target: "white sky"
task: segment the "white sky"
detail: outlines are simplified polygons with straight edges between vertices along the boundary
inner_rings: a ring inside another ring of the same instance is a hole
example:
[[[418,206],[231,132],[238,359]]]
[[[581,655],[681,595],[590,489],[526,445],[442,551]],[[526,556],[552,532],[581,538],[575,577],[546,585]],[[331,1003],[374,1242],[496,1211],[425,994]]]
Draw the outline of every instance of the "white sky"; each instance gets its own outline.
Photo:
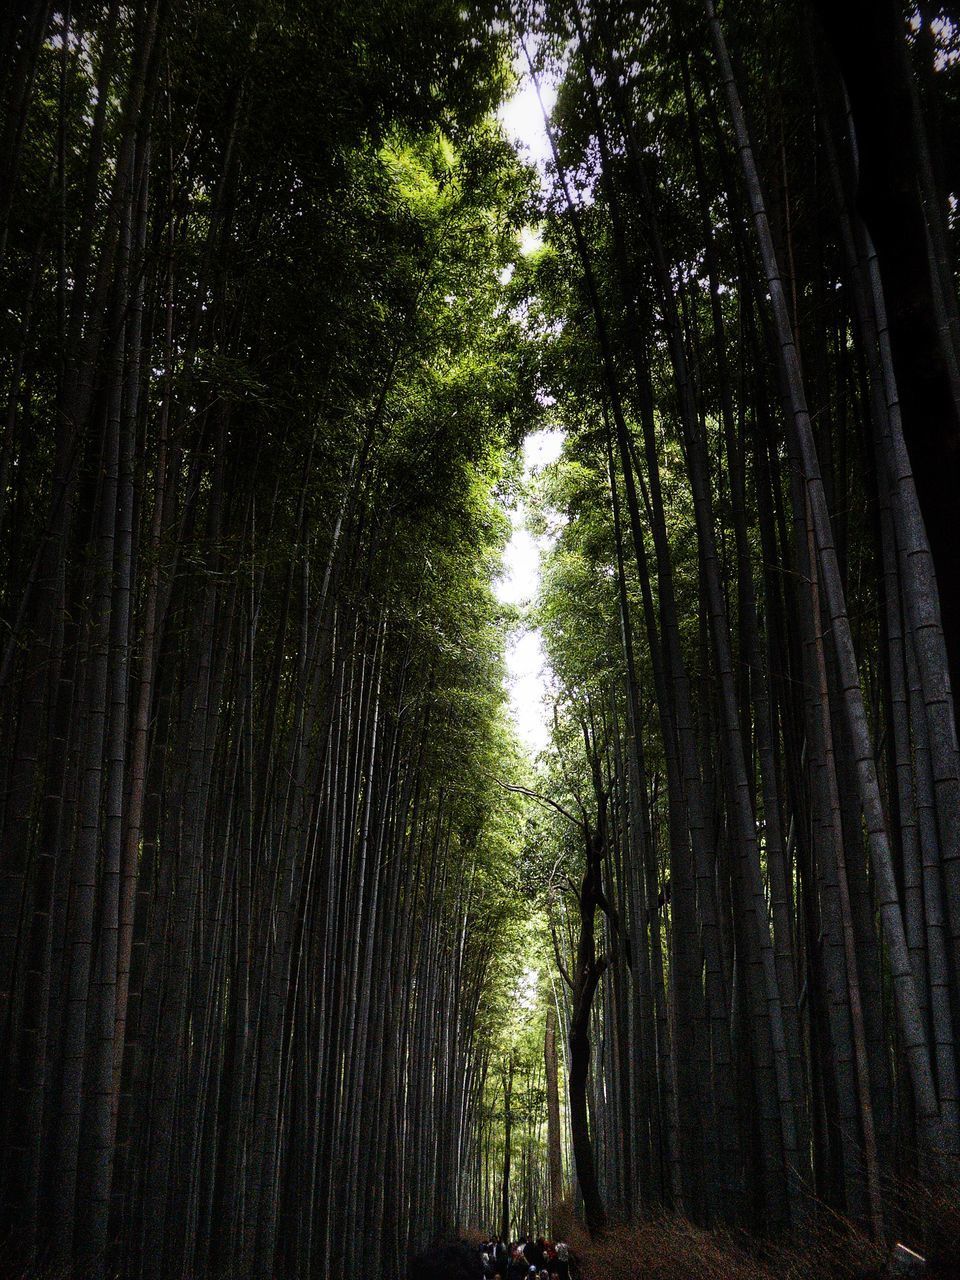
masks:
[[[509,639],[507,649],[507,686],[512,714],[522,742],[535,754],[547,747],[550,729],[545,699],[548,675],[542,637],[538,629],[522,626]],[[540,553],[548,544],[547,538],[535,539],[526,528],[527,507],[522,499],[511,513],[512,534],[504,555],[504,573],[496,588],[499,599],[523,607],[533,602],[540,588]],[[529,76],[524,74],[516,94],[501,107],[498,116],[521,155],[535,165],[545,185],[545,166],[551,151],[536,91]],[[558,458],[564,440],[561,431],[549,430],[532,433],[524,442],[524,477],[528,480],[538,469]],[[535,228],[523,228],[520,252],[531,253],[543,243]],[[551,111],[556,100],[556,86],[546,82],[541,89],[545,108]]]
[[[546,701],[548,670],[540,630],[522,625],[507,641],[507,685],[511,710],[520,738],[532,753],[540,752],[548,743],[550,730]],[[498,599],[521,607],[528,605],[536,598],[540,583],[540,555],[550,545],[548,536],[535,538],[526,527],[528,511],[522,498],[510,514],[513,530],[504,554],[504,573],[496,587]],[[528,480],[538,469],[559,457],[564,434],[557,430],[545,430],[530,434],[524,444],[524,476]]]
[[[540,975],[535,967],[527,966],[519,977],[514,994],[515,1003],[526,1012],[532,1011],[537,1005]]]
[[[498,117],[512,140],[517,144],[522,156],[535,164],[541,175],[551,152],[549,142],[535,88],[529,74],[523,74],[517,92],[499,108]],[[557,86],[549,81],[541,81],[541,92],[544,106],[548,112],[552,111],[557,97]],[[515,66],[519,73],[521,67],[519,61]]]

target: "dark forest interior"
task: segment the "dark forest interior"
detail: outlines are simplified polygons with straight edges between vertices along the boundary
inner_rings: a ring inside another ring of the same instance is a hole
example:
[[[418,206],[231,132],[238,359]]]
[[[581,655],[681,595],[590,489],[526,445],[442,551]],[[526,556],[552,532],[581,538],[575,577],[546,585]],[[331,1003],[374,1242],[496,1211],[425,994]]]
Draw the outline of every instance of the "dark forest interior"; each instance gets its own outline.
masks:
[[[0,10],[0,1268],[10,1277],[403,1277],[421,1252],[420,1275],[479,1275],[481,1238],[572,1240],[584,1280],[878,1276],[901,1241],[946,1275],[960,1256],[960,307],[960,7],[927,0],[157,0],[7,0]]]

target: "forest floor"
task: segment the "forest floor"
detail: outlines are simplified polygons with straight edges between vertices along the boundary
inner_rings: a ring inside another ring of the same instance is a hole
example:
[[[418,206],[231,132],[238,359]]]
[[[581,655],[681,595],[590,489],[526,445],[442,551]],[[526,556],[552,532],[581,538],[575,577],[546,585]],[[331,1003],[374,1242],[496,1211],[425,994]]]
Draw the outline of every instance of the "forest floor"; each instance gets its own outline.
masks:
[[[916,1221],[923,1224],[912,1231],[907,1217],[900,1234],[882,1247],[844,1221],[819,1226],[803,1243],[773,1243],[743,1234],[703,1230],[683,1218],[665,1216],[643,1224],[613,1228],[601,1242],[593,1242],[575,1226],[568,1237],[580,1263],[582,1280],[878,1280],[899,1274],[890,1264],[892,1245],[899,1240],[928,1259],[922,1274],[926,1280],[960,1280],[960,1199],[952,1195],[938,1197]]]

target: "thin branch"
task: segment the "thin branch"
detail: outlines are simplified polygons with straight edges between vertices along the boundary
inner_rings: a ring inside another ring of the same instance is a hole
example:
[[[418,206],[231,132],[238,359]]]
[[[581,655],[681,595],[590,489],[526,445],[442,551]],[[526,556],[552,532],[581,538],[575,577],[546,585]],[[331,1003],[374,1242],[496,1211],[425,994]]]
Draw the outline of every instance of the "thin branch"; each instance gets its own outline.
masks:
[[[570,976],[562,960],[555,929],[552,920],[550,922],[550,931],[557,968],[562,978],[573,991],[574,985]]]
[[[583,823],[561,805],[550,798],[523,786],[508,783],[498,778],[493,779],[503,788],[510,792],[523,795],[540,803],[552,807],[576,827],[582,827]]]

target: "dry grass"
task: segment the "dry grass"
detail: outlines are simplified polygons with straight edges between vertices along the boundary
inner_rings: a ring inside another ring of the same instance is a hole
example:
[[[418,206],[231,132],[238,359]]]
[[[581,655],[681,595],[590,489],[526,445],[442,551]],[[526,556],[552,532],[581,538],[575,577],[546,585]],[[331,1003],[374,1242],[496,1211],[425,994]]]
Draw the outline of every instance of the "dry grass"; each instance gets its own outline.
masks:
[[[772,1242],[728,1231],[704,1230],[682,1218],[664,1215],[638,1225],[614,1227],[602,1241],[592,1243],[581,1228],[573,1226],[569,1239],[580,1261],[583,1280],[879,1280],[887,1275],[888,1247],[876,1244],[850,1223],[822,1211],[801,1241]],[[905,1184],[890,1199],[890,1220],[897,1222],[893,1237],[926,1256],[929,1280],[960,1280],[960,1197],[953,1188]]]
[[[603,1241],[593,1243],[579,1235],[574,1245],[581,1262],[584,1280],[828,1280],[848,1280],[878,1273],[885,1254],[862,1235],[845,1231],[819,1232],[802,1246],[771,1243],[722,1231],[706,1231],[679,1217],[663,1217],[640,1225],[614,1228]]]
[[[939,1280],[960,1280],[960,1169],[951,1172],[951,1179],[935,1184],[913,1181],[901,1183],[889,1197],[893,1216],[905,1242],[928,1258],[932,1273]]]

